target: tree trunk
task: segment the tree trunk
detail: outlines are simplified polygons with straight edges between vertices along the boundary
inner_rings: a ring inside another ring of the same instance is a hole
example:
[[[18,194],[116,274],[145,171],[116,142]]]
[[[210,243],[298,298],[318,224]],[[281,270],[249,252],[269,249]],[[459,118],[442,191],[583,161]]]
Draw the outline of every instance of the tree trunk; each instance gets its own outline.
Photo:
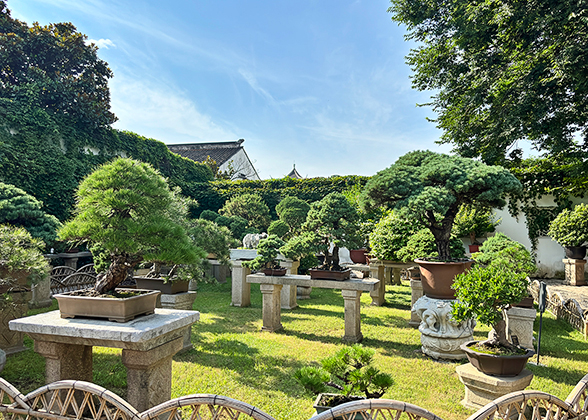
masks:
[[[340,270],[341,268],[339,264],[340,260],[339,259],[339,247],[335,245],[332,252],[332,267],[329,269],[334,270]]]
[[[508,341],[507,334],[506,323],[504,319],[494,324],[492,329],[488,335],[488,339],[482,343],[493,347],[503,347],[510,348],[514,347],[513,344]]]
[[[117,255],[112,257],[112,261],[110,267],[104,272],[99,274],[94,288],[98,294],[102,294],[106,293],[114,289],[127,278],[128,269],[132,268],[142,261],[142,257],[131,257],[127,255]]]

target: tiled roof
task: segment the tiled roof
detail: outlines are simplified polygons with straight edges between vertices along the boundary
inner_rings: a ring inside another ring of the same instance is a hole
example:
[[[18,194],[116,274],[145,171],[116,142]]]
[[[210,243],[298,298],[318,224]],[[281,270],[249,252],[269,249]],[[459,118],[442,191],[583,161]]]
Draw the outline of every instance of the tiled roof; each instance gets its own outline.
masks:
[[[303,177],[299,174],[294,165],[293,169],[292,170],[286,177],[288,177],[296,179],[303,179]]]
[[[242,148],[241,144],[245,141],[241,139],[237,141],[225,142],[197,143],[189,144],[168,145],[170,151],[197,162],[201,162],[206,160],[208,155],[215,161],[219,167],[226,162],[238,152]]]

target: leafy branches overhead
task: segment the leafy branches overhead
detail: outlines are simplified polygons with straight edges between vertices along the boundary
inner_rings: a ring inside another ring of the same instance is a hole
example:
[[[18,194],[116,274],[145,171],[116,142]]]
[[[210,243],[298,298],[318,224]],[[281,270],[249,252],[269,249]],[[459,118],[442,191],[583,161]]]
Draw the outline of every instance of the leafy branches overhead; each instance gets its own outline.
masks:
[[[586,151],[588,131],[588,86],[585,82],[585,76],[588,72],[588,13],[585,2],[576,0],[521,2],[456,0],[452,2],[413,0],[391,0],[392,19],[407,26],[408,32],[407,38],[418,42],[420,46],[411,50],[407,59],[414,72],[413,86],[420,90],[437,90],[430,104],[438,114],[437,124],[444,132],[441,142],[453,144],[457,152],[468,157],[480,157],[489,164],[501,164],[507,159],[518,161],[522,154],[518,140],[529,140],[535,148],[547,152],[550,156],[569,155]]]

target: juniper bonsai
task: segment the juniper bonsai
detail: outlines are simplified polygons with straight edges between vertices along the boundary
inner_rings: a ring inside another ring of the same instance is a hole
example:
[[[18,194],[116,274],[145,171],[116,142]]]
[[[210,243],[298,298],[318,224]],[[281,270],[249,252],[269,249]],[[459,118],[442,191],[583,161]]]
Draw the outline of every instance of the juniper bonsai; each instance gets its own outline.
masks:
[[[497,166],[490,166],[478,161],[471,159],[425,151],[415,151],[402,156],[390,167],[379,172],[368,181],[360,198],[361,204],[366,209],[378,206],[386,206],[401,210],[405,216],[415,218],[431,231],[435,239],[440,260],[450,260],[450,238],[454,220],[461,205],[469,203],[483,206],[502,207],[506,204],[504,196],[518,191],[522,188],[520,183],[507,169]]]
[[[77,201],[74,218],[66,223],[59,231],[60,238],[67,241],[88,242],[93,247],[98,247],[110,255],[110,264],[107,270],[98,274],[95,290],[98,295],[109,292],[126,279],[128,271],[143,261],[155,261],[172,264],[197,264],[203,251],[191,242],[183,226],[173,218],[174,197],[164,178],[150,165],[135,160],[120,158],[112,162],[101,166],[82,181],[77,191]]]

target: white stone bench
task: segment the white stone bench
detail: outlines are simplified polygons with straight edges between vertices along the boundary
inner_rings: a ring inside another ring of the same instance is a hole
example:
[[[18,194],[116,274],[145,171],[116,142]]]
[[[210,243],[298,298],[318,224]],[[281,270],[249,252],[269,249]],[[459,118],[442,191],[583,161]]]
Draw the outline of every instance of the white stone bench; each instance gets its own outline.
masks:
[[[298,286],[341,290],[345,303],[345,333],[343,340],[347,342],[360,342],[362,339],[360,313],[360,299],[362,292],[371,292],[377,289],[380,280],[374,279],[353,279],[341,281],[312,279],[308,276],[298,275],[288,275],[281,277],[266,276],[262,274],[247,275],[247,283],[259,283],[263,299],[262,315],[263,321],[262,330],[272,332],[282,329],[281,318],[281,304],[280,296],[283,285],[294,287]]]

